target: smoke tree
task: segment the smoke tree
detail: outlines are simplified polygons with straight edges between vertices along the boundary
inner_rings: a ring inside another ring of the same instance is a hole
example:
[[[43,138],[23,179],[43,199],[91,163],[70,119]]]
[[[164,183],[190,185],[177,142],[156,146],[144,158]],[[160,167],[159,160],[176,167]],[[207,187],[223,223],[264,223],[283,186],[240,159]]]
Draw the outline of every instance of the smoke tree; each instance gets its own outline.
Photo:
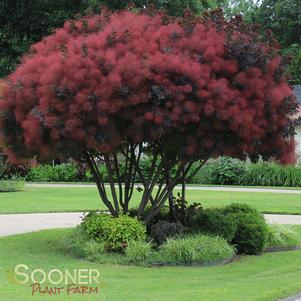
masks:
[[[0,143],[5,145],[5,152],[12,162],[35,156],[41,159],[61,156],[87,162],[95,179],[101,199],[115,217],[128,210],[134,187],[134,180],[138,176],[143,187],[137,215],[147,222],[158,213],[169,197],[176,184],[186,179],[193,164],[199,164],[195,172],[210,158],[222,155],[240,158],[262,159],[277,159],[286,164],[293,160],[294,147],[289,138],[294,132],[289,120],[296,110],[296,101],[286,80],[284,63],[279,54],[278,44],[268,36],[264,42],[255,28],[245,25],[238,16],[226,22],[219,10],[196,17],[187,11],[183,17],[170,17],[164,13],[148,9],[139,12],[126,10],[116,13],[103,9],[101,14],[87,16],[79,20],[66,21],[65,26],[31,47],[31,52],[8,78],[0,104]],[[149,174],[144,176],[139,162],[145,152],[152,154],[152,162]],[[100,161],[105,164],[109,175],[111,195],[110,199],[98,167]],[[120,160],[125,160],[125,178],[120,177]],[[176,169],[174,176],[169,175],[172,168]],[[113,177],[118,179],[116,187]]]

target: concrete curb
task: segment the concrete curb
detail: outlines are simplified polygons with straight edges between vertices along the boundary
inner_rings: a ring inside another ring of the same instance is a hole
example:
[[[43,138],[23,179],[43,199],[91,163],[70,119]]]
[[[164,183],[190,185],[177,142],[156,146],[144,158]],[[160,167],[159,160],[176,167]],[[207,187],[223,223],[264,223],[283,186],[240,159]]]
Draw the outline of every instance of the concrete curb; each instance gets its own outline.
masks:
[[[285,299],[278,300],[281,301],[301,301],[301,293],[299,294]]]

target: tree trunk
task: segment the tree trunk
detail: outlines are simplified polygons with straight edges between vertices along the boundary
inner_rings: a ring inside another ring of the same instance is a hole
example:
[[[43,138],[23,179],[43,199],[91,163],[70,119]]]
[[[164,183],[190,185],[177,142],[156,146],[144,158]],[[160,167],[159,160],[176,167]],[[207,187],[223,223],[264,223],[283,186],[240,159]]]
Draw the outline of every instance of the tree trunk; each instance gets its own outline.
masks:
[[[175,211],[174,200],[173,190],[172,190],[169,195],[168,198],[169,208],[169,212],[171,221],[177,221],[177,216]],[[166,171],[166,184],[169,185],[170,183],[170,171]]]

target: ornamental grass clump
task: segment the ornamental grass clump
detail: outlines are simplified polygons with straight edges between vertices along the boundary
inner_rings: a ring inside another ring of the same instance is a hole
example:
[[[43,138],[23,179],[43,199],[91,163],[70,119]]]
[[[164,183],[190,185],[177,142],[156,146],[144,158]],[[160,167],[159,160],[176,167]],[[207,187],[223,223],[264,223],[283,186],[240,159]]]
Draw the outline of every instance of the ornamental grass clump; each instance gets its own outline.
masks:
[[[189,236],[181,238],[176,238],[168,239],[166,243],[160,248],[160,252],[162,257],[165,262],[173,263],[198,264],[220,262],[225,260],[229,260],[234,257],[235,253],[235,248],[229,245],[226,240],[220,237],[216,236],[211,236],[199,234],[197,235]]]

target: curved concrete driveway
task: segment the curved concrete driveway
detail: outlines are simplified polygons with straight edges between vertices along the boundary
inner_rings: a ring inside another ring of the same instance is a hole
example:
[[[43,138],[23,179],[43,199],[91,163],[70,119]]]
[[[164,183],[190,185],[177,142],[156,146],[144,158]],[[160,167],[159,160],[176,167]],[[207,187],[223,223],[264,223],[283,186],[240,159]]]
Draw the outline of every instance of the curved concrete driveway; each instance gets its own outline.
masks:
[[[22,214],[0,214],[0,236],[7,236],[17,234],[25,233],[47,229],[62,228],[68,228],[77,226],[81,221],[82,216],[83,218],[83,213],[76,212],[74,213],[44,213]]]
[[[0,214],[0,236],[6,236],[37,231],[46,229],[61,228],[67,228],[74,227],[80,223],[83,216],[83,212],[76,212],[72,213],[46,213],[24,214]],[[264,216],[269,223],[277,223],[284,224],[301,225],[301,215],[272,215],[268,214]]]
[[[0,237],[5,236],[30,232],[55,228],[63,228],[74,227],[80,223],[83,213],[81,212],[74,212],[72,213],[45,213],[23,214],[0,214]],[[293,194],[301,194],[301,190],[298,190],[263,188],[232,187],[218,186],[188,186],[187,189],[190,190],[217,191],[246,192],[256,192],[265,193],[267,192]],[[291,224],[294,225],[301,225],[301,215],[277,215],[269,214],[264,216],[269,223]],[[95,188],[95,184],[49,184],[27,183],[26,187],[51,187],[56,188],[63,187],[76,187]],[[176,189],[181,189],[179,185]]]

